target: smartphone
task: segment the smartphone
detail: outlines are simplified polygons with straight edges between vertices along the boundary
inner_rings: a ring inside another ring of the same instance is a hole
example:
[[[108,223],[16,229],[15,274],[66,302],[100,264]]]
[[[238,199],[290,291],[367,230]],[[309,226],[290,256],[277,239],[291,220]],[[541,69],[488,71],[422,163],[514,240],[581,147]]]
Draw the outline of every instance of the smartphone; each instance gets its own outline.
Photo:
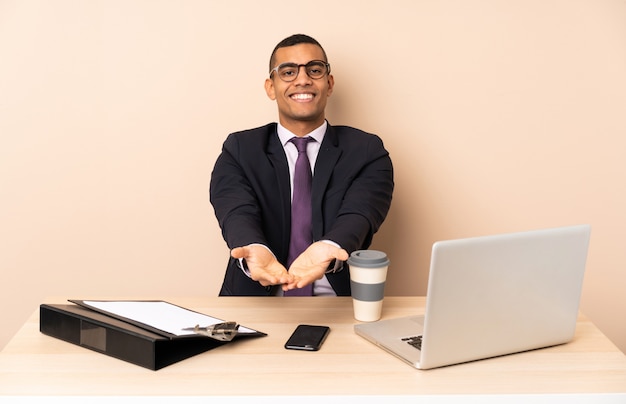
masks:
[[[330,332],[330,328],[326,326],[308,325],[300,324],[297,327],[285,344],[286,349],[304,350],[309,351],[318,351]]]

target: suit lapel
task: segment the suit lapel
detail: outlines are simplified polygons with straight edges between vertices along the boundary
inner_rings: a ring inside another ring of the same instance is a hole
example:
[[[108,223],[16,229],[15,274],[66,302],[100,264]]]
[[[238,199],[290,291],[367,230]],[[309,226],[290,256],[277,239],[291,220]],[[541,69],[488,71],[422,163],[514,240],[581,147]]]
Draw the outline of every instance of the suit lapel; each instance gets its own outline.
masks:
[[[338,146],[338,140],[337,135],[333,127],[329,124],[319,151],[315,165],[312,187],[312,207],[313,229],[314,241],[323,234],[323,226],[322,201],[330,179],[336,164],[341,154],[341,151]]]
[[[289,171],[283,146],[281,144],[277,133],[274,126],[273,130],[269,130],[267,144],[267,156],[271,163],[274,167],[277,178],[278,186],[282,194],[286,190],[288,195],[290,194],[289,183],[290,185]]]
[[[282,223],[283,245],[289,246],[289,242],[291,221],[291,193],[289,173],[289,168],[283,147],[276,131],[276,125],[271,125],[268,133],[267,146],[266,151],[267,157],[274,169],[274,173],[276,181],[274,185],[277,191],[276,202],[281,205],[281,211],[283,215]],[[286,260],[287,251],[285,248],[284,257],[280,256],[278,258],[282,260]]]

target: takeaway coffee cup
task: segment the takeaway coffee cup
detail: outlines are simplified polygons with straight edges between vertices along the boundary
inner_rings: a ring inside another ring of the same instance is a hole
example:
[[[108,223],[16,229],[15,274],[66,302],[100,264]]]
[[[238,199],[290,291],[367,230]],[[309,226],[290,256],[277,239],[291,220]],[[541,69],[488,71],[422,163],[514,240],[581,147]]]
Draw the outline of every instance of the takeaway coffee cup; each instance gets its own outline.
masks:
[[[351,282],[351,291],[353,299],[354,316],[356,320],[366,322],[376,321],[380,319],[382,309],[384,293],[384,289],[389,261],[386,254],[384,252],[373,250],[357,250],[352,253],[348,260]]]

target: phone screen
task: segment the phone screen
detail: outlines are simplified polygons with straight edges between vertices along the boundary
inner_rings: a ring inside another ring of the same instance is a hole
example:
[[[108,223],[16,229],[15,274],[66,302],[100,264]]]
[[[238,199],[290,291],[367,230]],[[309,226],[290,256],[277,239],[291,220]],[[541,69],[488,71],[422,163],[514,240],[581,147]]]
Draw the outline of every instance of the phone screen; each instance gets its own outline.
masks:
[[[330,330],[330,328],[326,326],[306,325],[298,325],[298,326],[285,344],[285,349],[291,349],[313,351],[319,350]]]

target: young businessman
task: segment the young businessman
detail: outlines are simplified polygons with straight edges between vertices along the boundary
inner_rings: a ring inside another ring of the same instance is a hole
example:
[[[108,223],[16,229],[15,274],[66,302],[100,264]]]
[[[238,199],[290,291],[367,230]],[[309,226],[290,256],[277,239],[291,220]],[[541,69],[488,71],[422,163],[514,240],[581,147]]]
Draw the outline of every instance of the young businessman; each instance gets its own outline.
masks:
[[[213,169],[210,186],[210,198],[224,238],[231,252],[220,295],[286,295],[313,287],[309,295],[350,295],[349,268],[345,262],[352,251],[367,248],[387,215],[391,202],[394,184],[392,162],[379,137],[347,126],[332,126],[325,120],[325,106],[333,91],[334,81],[325,51],[315,39],[298,33],[285,39],[275,47],[270,59],[269,75],[264,84],[269,99],[276,101],[278,109],[278,122],[228,135]],[[296,140],[308,136],[304,150],[312,177],[305,214],[292,213],[292,194],[297,193],[299,178],[297,163],[299,156]],[[309,241],[294,254],[293,233],[303,230]],[[310,227],[291,226],[307,215]]]

